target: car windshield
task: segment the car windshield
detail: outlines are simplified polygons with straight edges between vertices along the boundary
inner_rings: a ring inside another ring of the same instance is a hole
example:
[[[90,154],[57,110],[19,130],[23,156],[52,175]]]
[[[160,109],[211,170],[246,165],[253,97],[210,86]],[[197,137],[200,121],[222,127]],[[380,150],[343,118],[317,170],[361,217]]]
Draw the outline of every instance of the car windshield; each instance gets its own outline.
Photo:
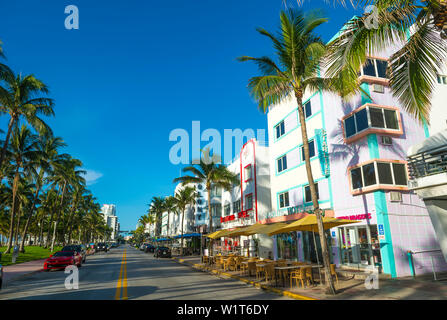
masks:
[[[80,251],[80,248],[76,246],[65,246],[67,247],[63,247],[61,251]]]
[[[62,257],[73,256],[73,251],[59,251],[61,252],[57,252],[52,256],[57,257]]]

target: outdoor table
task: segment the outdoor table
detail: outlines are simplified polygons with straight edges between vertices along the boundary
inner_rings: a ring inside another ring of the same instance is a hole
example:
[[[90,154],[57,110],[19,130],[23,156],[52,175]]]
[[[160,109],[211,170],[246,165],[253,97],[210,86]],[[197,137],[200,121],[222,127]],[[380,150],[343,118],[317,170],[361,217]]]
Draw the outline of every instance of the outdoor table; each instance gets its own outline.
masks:
[[[266,263],[256,263],[256,268],[258,269],[259,268],[264,269],[264,267],[268,264]],[[257,274],[259,273],[257,272],[256,272]],[[265,270],[264,271],[265,273]]]
[[[301,267],[303,266],[295,265],[290,265],[292,266],[275,267],[275,286],[278,286],[277,279],[277,270],[291,270],[296,269]],[[283,285],[285,288],[285,281],[283,278]]]

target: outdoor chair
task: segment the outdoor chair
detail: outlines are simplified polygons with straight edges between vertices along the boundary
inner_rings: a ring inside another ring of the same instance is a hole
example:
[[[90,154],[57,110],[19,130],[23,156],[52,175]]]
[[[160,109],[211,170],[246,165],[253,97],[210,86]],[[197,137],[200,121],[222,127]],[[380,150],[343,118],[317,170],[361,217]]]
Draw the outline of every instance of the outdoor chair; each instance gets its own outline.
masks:
[[[231,257],[227,259],[226,260],[224,263],[224,270],[226,271],[231,270],[229,271],[234,271],[236,269],[236,265],[235,260],[233,257]]]
[[[243,258],[241,257],[237,257],[236,256],[235,261],[236,270],[241,270]]]
[[[339,284],[338,280],[338,276],[336,272],[336,268],[335,264],[330,264],[330,273],[331,277],[335,277],[336,279],[337,285]],[[325,273],[325,269],[323,268],[322,267],[322,271],[323,275]]]
[[[306,267],[302,269],[306,270],[305,271],[306,282],[309,284],[309,283],[314,284],[312,268],[310,267]]]
[[[217,257],[216,258],[216,263],[215,261],[216,268],[221,269],[223,266],[224,260],[223,262],[223,257],[221,256]]]
[[[296,286],[300,286],[298,284],[298,281],[300,281],[303,288],[304,288],[304,281],[306,280],[306,276],[305,269],[303,268],[298,268],[300,269],[292,272],[291,271],[290,278],[290,286],[292,289],[293,280],[295,280]]]
[[[249,276],[253,275],[252,274],[256,275],[257,270],[256,266],[256,262],[252,261],[250,262],[248,262],[247,267],[247,271]]]
[[[209,263],[209,259],[208,256],[203,256],[202,259],[202,263],[204,264],[208,264]]]
[[[265,277],[265,281],[268,282],[274,280],[275,280],[275,268],[274,270],[275,264],[271,263],[267,264],[264,269]]]

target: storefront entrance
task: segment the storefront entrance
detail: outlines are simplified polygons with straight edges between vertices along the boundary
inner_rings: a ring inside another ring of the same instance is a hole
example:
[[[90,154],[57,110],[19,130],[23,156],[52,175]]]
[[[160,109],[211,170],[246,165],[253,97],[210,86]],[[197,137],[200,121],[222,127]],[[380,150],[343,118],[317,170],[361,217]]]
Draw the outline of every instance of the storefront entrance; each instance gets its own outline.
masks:
[[[377,229],[377,225],[365,225],[361,226],[338,227],[339,237],[339,241],[341,264],[361,268],[375,268],[381,266],[380,246],[379,243]]]

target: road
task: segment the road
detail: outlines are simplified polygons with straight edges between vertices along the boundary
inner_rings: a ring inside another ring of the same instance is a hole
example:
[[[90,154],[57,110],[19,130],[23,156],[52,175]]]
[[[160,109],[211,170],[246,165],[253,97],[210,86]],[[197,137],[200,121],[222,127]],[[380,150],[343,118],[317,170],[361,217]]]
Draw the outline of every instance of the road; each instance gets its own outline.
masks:
[[[289,298],[266,292],[232,279],[224,279],[199,271],[195,270],[188,266],[180,264],[170,259],[155,259],[152,254],[144,253],[126,245],[111,250],[107,253],[99,253],[87,257],[87,261],[79,270],[79,288],[70,290],[65,289],[65,280],[68,275],[62,271],[39,272],[11,282],[0,291],[0,300],[14,299],[19,300],[116,300],[138,299],[149,300],[245,300],[284,300]]]

